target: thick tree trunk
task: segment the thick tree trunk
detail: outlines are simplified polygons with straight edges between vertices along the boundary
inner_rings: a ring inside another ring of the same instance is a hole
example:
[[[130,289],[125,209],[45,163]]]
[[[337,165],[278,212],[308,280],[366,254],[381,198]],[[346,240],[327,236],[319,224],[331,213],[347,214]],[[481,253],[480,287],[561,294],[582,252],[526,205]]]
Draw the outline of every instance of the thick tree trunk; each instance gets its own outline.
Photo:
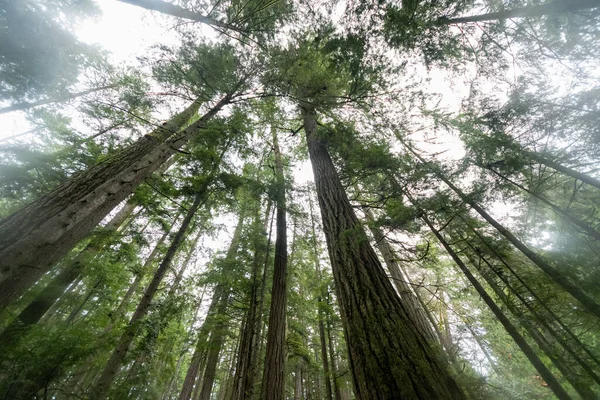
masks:
[[[600,7],[600,0],[559,0],[557,1],[550,1],[542,4],[490,13],[466,17],[447,19],[442,19],[441,22],[445,24],[453,24],[473,22],[490,21],[504,20],[512,18],[540,17],[550,15],[555,15],[563,13],[571,12]]]
[[[468,204],[513,245],[518,249],[526,256],[557,284],[569,293],[583,305],[588,312],[600,318],[600,305],[591,297],[584,292],[577,285],[573,283],[564,275],[541,256],[532,250],[517,238],[507,229],[492,217],[468,196],[448,179],[437,167],[434,166],[429,168],[435,175],[455,192],[461,200]],[[427,162],[409,146],[405,145],[408,150],[423,163]]]
[[[205,191],[198,192],[169,248],[164,257],[150,284],[147,288],[140,302],[103,371],[101,376],[89,395],[89,399],[94,400],[99,400],[105,398],[126,355],[129,347],[136,335],[139,328],[139,323],[145,316],[163,278],[168,270],[177,251],[185,239],[186,233],[191,222],[196,212],[205,198]]]
[[[348,349],[356,396],[361,399],[389,399],[393,398],[414,399],[464,399],[464,395],[441,361],[441,357],[429,344],[423,333],[419,332],[402,307],[401,302],[385,273],[347,197],[324,143],[318,137],[315,110],[301,108],[307,137],[310,158],[313,168],[322,217]]]
[[[376,242],[376,245],[382,256],[398,292],[404,309],[406,313],[415,324],[418,330],[425,335],[427,339],[433,343],[437,343],[438,339],[428,319],[425,311],[421,306],[406,278],[402,275],[397,256],[380,228],[374,226],[374,218],[368,207],[363,206],[362,209],[366,217],[370,229]]]
[[[87,90],[76,93],[70,93],[56,98],[41,100],[33,102],[24,102],[11,105],[0,109],[0,114],[16,111],[21,111],[36,107],[54,103],[59,103],[66,102],[73,99],[93,93],[109,89],[114,89],[119,85],[113,84]]]
[[[562,400],[570,400],[571,398],[557,380],[540,359],[516,328],[504,314],[485,290],[450,246],[425,215],[423,214],[422,218],[432,232],[436,237],[475,289],[482,299],[488,306],[496,317],[526,356],[557,397]]]
[[[0,308],[19,296],[69,251],[118,204],[126,198],[134,189],[192,137],[225,105],[229,103],[233,95],[227,95],[202,117],[179,133],[175,133],[197,112],[199,104],[195,103],[172,119],[164,126],[144,136],[135,143],[65,182],[49,193],[0,222]]]
[[[136,206],[136,202],[130,201],[125,204],[122,208],[107,224],[103,229],[103,236],[95,238],[53,279],[48,284],[18,316],[5,328],[0,336],[0,347],[11,345],[14,346],[29,330],[33,325],[37,324],[46,313],[65,292],[69,286],[73,284],[79,277],[82,270],[89,261],[96,256],[106,243],[106,238],[108,234],[117,230],[127,219],[133,212]]]

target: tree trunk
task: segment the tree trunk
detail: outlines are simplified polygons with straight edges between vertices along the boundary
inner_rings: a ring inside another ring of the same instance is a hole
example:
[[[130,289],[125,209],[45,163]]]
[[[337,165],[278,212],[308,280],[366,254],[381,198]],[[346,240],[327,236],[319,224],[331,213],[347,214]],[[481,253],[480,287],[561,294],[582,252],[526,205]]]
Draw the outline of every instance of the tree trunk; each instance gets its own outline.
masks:
[[[393,398],[414,399],[430,398],[464,399],[464,395],[441,361],[441,357],[429,344],[423,333],[419,332],[402,307],[401,303],[351,206],[325,145],[317,136],[316,116],[314,110],[302,107],[302,111],[310,158],[313,168],[325,234],[327,241],[346,340],[356,396],[362,399],[389,399]]]
[[[185,378],[183,387],[179,397],[180,400],[190,400],[194,384],[197,379],[201,356],[208,348],[205,365],[204,377],[206,377],[206,371],[209,367],[210,348],[207,347],[207,339],[210,333],[219,329],[224,330],[224,324],[219,328],[219,323],[225,323],[218,320],[224,313],[226,308],[230,290],[225,283],[220,283],[216,286],[206,318],[201,329],[192,359]],[[238,250],[242,232],[244,217],[244,210],[241,209],[231,243],[226,255],[226,259],[230,260],[234,258]],[[219,338],[212,335],[211,342],[221,346],[218,342]],[[205,396],[204,389],[204,382],[202,382],[202,390],[198,392],[200,397]],[[198,388],[201,382],[198,382],[195,387]],[[210,388],[212,392],[212,381]],[[210,396],[210,390],[207,395]],[[217,336],[223,336],[222,334]]]
[[[227,326],[227,322],[225,314],[228,305],[229,295],[228,291],[222,295],[219,302],[217,320],[211,332],[211,337],[208,346],[208,353],[202,383],[202,387],[198,399],[201,400],[209,400],[211,396],[219,358],[226,334]]]
[[[67,102],[68,101],[89,94],[109,89],[114,89],[119,85],[113,84],[95,88],[90,89],[76,93],[71,93],[60,96],[56,98],[50,99],[41,100],[33,102],[24,102],[11,105],[0,109],[0,114],[16,111],[21,111],[40,106],[55,103]]]
[[[414,323],[419,331],[425,335],[427,339],[434,343],[438,343],[438,339],[432,327],[427,318],[426,312],[421,306],[406,278],[402,275],[397,256],[380,228],[374,226],[374,218],[368,207],[362,206],[362,210],[366,217],[370,229],[376,242],[376,245],[382,256],[398,292],[405,312]]]
[[[223,294],[224,287],[221,283],[215,289],[206,317],[200,330],[196,344],[184,381],[179,397],[180,400],[190,400],[196,380],[201,370],[200,366],[203,360],[206,356],[206,342],[214,321],[215,316],[217,312],[217,307]]]
[[[541,202],[545,204],[557,214],[563,217],[575,226],[580,228],[587,234],[597,240],[600,240],[600,232],[585,222],[581,220],[567,211],[562,209],[543,196],[535,192],[530,190],[516,182],[494,170],[490,168],[489,170],[497,176],[541,201]]]
[[[570,400],[571,398],[529,345],[517,329],[510,321],[487,293],[483,287],[471,273],[466,266],[438,231],[434,227],[427,217],[423,213],[422,218],[429,228],[451,257],[478,293],[482,299],[488,306],[496,317],[526,356],[557,397],[562,400]]]
[[[257,348],[256,337],[259,323],[262,316],[258,311],[259,301],[259,291],[261,283],[259,275],[259,269],[266,250],[262,244],[264,239],[262,237],[254,241],[254,250],[252,266],[251,287],[249,297],[249,305],[244,320],[244,328],[241,334],[238,359],[234,377],[233,396],[233,400],[244,400],[249,399],[254,385],[254,377],[250,370],[255,367],[252,365]],[[262,233],[266,234],[268,226],[271,210],[271,201],[267,199],[267,208],[265,214],[265,219]],[[260,219],[258,211],[256,224],[260,224]]]
[[[338,380],[338,372],[336,358],[336,353],[333,340],[332,329],[333,329],[330,315],[327,315],[327,333],[328,341],[329,353],[331,364],[331,376],[333,383],[335,398],[335,400],[342,400],[341,386]],[[327,293],[328,305],[329,303],[329,293]]]
[[[283,169],[283,163],[277,139],[276,131],[272,127],[273,137],[273,145],[275,157],[276,181],[277,186],[275,196],[277,216],[274,271],[271,298],[271,307],[269,316],[265,362],[261,395],[262,400],[283,400],[285,396],[285,363],[286,359],[285,348],[286,337],[285,333],[286,321],[287,295],[287,227],[286,216],[285,183]]]
[[[598,377],[594,372],[579,356],[574,353],[570,347],[548,324],[529,303],[528,301],[521,296],[509,282],[497,272],[493,266],[480,253],[479,258],[488,266],[489,271],[484,270],[473,260],[469,258],[472,263],[497,296],[506,306],[513,315],[527,331],[541,350],[546,354],[551,361],[581,397],[587,400],[594,400],[596,397],[590,389],[588,385],[581,381],[576,371],[566,365],[561,356],[558,356],[544,335],[539,332],[538,326],[542,326],[548,335],[558,341],[563,347],[597,383],[599,381]],[[490,274],[498,276],[508,290],[514,294],[517,298],[528,310],[532,314],[533,318],[526,315],[515,306],[510,300],[506,294]],[[474,251],[477,250],[468,242],[468,246]]]
[[[196,101],[183,112],[172,118],[169,122],[103,161],[70,179],[42,197],[0,222],[0,308],[19,296],[69,251],[118,204],[126,198],[134,189],[192,137],[225,105],[230,102],[233,94],[228,94],[202,117],[179,133],[175,133],[197,112],[199,105]]]
[[[435,175],[455,192],[461,200],[468,204],[499,232],[503,236],[526,256],[555,282],[569,293],[576,299],[592,314],[600,318],[600,305],[566,277],[552,265],[518,239],[507,229],[493,218],[482,208],[456,186],[439,171],[437,167],[434,166],[429,168]],[[424,159],[409,146],[405,147],[422,162],[427,163]]]
[[[170,266],[175,255],[184,240],[188,228],[199,207],[205,198],[205,189],[198,192],[168,250],[139,304],[105,367],[103,372],[95,386],[90,393],[89,399],[93,400],[105,398],[126,355],[129,347],[136,335],[140,325],[139,323],[145,316],[162,280]]]
[[[46,313],[74,282],[79,278],[81,271],[90,260],[96,256],[106,243],[106,239],[109,233],[116,231],[127,219],[132,213],[136,206],[135,202],[129,201],[122,208],[107,224],[103,229],[103,234],[99,237],[93,238],[91,242],[53,279],[47,285],[33,300],[28,306],[24,308],[14,320],[5,328],[0,336],[0,348],[9,345],[14,346],[29,330],[33,325],[37,324]]]
[[[317,238],[316,239],[315,219],[311,192],[308,197],[311,222],[313,251],[313,256],[315,260],[315,274],[316,280],[319,286],[317,299],[318,303],[318,328],[319,334],[320,350],[323,367],[326,391],[326,400],[333,400],[333,392],[331,384],[331,372],[329,368],[324,322],[325,318],[324,313],[324,297],[323,292],[327,289],[323,285],[320,267]]]
[[[550,15],[555,15],[563,13],[571,12],[600,7],[600,0],[559,0],[557,1],[552,1],[542,4],[490,13],[473,16],[449,19],[445,18],[440,21],[444,24],[453,24],[473,22],[490,21],[504,20],[514,18],[538,17]]]
[[[161,13],[202,23],[218,28],[244,33],[244,31],[233,25],[219,21],[207,16],[188,10],[174,4],[159,0],[117,0],[119,1],[150,10],[161,12]]]

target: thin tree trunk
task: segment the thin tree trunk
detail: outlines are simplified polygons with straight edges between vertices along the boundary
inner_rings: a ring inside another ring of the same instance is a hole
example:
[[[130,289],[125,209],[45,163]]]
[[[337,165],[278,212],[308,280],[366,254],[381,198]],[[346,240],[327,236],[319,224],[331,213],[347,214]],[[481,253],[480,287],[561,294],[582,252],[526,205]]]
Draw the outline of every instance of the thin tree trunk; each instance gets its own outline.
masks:
[[[537,344],[540,349],[549,357],[552,362],[583,399],[592,400],[596,397],[587,385],[578,378],[577,373],[565,365],[562,358],[556,355],[554,350],[548,341],[538,330],[533,324],[539,325],[546,330],[547,333],[561,344],[564,348],[596,382],[599,382],[598,376],[583,362],[551,327],[546,322],[512,286],[506,279],[502,277],[484,257],[480,253],[479,257],[488,267],[506,286],[531,313],[536,321],[532,321],[511,302],[506,294],[486,271],[482,270],[481,265],[478,265],[474,260],[470,260],[480,274],[500,299],[531,336]],[[467,242],[472,251],[476,251],[472,245]]]
[[[275,197],[277,213],[277,233],[275,247],[275,257],[271,299],[271,307],[269,316],[265,362],[261,395],[262,400],[283,400],[285,396],[285,339],[287,296],[287,227],[286,216],[285,183],[282,158],[277,139],[276,131],[272,127],[273,137],[273,146],[275,157],[275,166],[277,187]]]
[[[331,364],[331,375],[333,383],[335,398],[335,400],[342,400],[341,387],[338,380],[338,371],[336,357],[336,353],[333,340],[332,329],[333,329],[331,319],[331,317],[328,313],[327,318],[327,333],[329,349],[329,353]],[[329,293],[327,293],[328,304],[329,302]]]
[[[294,389],[294,400],[301,400],[302,398],[302,379],[301,375],[302,371],[301,365],[299,360],[298,362],[294,373],[295,382]]]
[[[219,21],[212,18],[183,8],[174,4],[159,0],[117,0],[119,1],[150,10],[157,11],[162,13],[180,18],[192,20],[198,22],[215,27],[216,28],[230,30],[243,33],[245,32],[234,25]]]
[[[490,13],[466,17],[447,19],[440,19],[443,24],[453,24],[473,22],[490,21],[504,20],[512,18],[541,17],[541,16],[554,15],[570,12],[574,12],[593,8],[600,7],[600,1],[596,0],[560,0],[556,1],[550,1],[542,4]]]
[[[536,354],[516,328],[510,321],[487,293],[483,287],[471,273],[467,267],[450,246],[425,215],[423,213],[422,218],[429,228],[451,257],[478,293],[482,299],[488,306],[496,317],[526,356],[557,397],[562,400],[570,400],[571,398],[558,381]]]
[[[331,384],[331,372],[329,368],[324,322],[324,298],[323,293],[326,289],[322,284],[322,278],[321,274],[318,250],[319,249],[316,237],[315,220],[314,211],[311,193],[308,195],[311,223],[313,251],[313,255],[315,262],[315,275],[317,282],[320,286],[318,290],[318,294],[317,298],[318,304],[318,325],[320,348],[322,362],[326,389],[326,400],[333,400],[333,392]]]
[[[195,383],[201,371],[200,367],[203,359],[206,357],[206,342],[212,326],[214,323],[215,314],[217,313],[217,307],[223,294],[224,288],[222,284],[219,284],[215,289],[206,317],[200,330],[196,344],[184,381],[179,397],[180,400],[189,400],[194,389]]]
[[[218,340],[220,340],[219,336],[223,336],[224,325],[225,321],[219,321],[219,319],[225,312],[229,296],[230,290],[224,283],[219,283],[216,287],[207,316],[202,326],[194,353],[183,384],[182,390],[179,396],[179,400],[189,400],[196,381],[199,374],[199,368],[201,359],[201,355],[205,353],[207,349],[205,368],[203,380],[195,385],[197,389],[201,386],[201,390],[198,391],[199,398],[210,394],[212,390],[212,381],[210,385],[210,392],[205,386],[206,377],[215,372],[206,371],[211,368],[210,363],[215,360],[213,352],[213,359],[209,359],[211,355],[210,348],[211,343],[220,347]],[[238,250],[241,238],[244,218],[244,210],[241,210],[239,215],[238,220],[229,249],[226,255],[226,260],[233,260]],[[216,336],[211,333],[220,330],[221,334]],[[211,337],[210,342],[206,343],[210,333]],[[216,356],[216,362],[218,362],[218,352]],[[193,398],[197,398],[194,394]]]
[[[562,209],[543,196],[535,192],[530,190],[516,182],[494,170],[490,168],[489,170],[502,179],[506,181],[541,201],[553,210],[553,211],[584,231],[588,235],[600,241],[600,232],[585,222],[581,220],[567,211]]]
[[[253,367],[252,363],[257,349],[256,337],[259,323],[262,316],[258,311],[261,280],[258,275],[261,262],[265,254],[266,250],[262,244],[263,240],[262,236],[254,241],[254,252],[252,266],[251,288],[249,296],[249,303],[244,322],[244,328],[241,335],[238,360],[235,372],[233,400],[245,400],[249,398],[254,385],[254,377],[250,372]],[[271,201],[267,199],[267,208],[265,214],[265,219],[263,229],[263,234],[267,232],[271,211]],[[260,217],[258,211],[256,224],[260,224]]]
[[[113,89],[117,87],[117,84],[112,84],[75,93],[71,93],[54,98],[50,99],[41,100],[33,102],[24,102],[11,105],[0,109],[0,114],[16,111],[21,111],[40,106],[55,103],[59,103],[66,102],[73,99],[93,93],[109,89]]]
[[[263,271],[259,296],[258,309],[258,314],[255,339],[253,345],[254,349],[255,349],[250,367],[248,380],[251,382],[255,382],[259,371],[259,355],[262,354],[263,344],[263,337],[262,332],[263,328],[264,302],[268,274],[268,270],[271,246],[271,241],[273,229],[273,222],[275,218],[275,209],[274,207],[270,218],[268,239],[263,266]],[[255,384],[249,387],[248,399],[253,400],[255,395]]]
[[[493,218],[475,202],[448,179],[435,167],[430,167],[431,171],[457,194],[461,200],[468,204],[499,232],[503,236],[526,256],[557,284],[563,288],[582,304],[590,313],[600,318],[600,305],[547,261],[514,236],[511,232]],[[409,146],[405,145],[408,150],[418,158],[421,162],[425,163],[425,160]]]
[[[147,288],[140,302],[103,371],[103,372],[95,386],[90,393],[89,399],[94,400],[99,400],[105,398],[126,355],[129,347],[136,335],[139,328],[139,323],[145,316],[162,280],[170,266],[173,259],[177,251],[183,242],[188,228],[195,214],[206,196],[205,190],[201,190],[196,195],[194,201],[190,207],[180,227],[164,257],[150,284]]]
[[[461,216],[461,219],[471,230],[485,245],[491,252],[510,272],[517,280],[528,292],[533,298],[550,316],[567,334],[588,356],[592,360],[600,367],[600,361],[596,355],[592,352],[589,349],[580,339],[562,320],[535,292],[521,277],[504,259],[484,237],[472,226],[463,218]]]
[[[202,383],[202,387],[198,399],[201,400],[209,400],[211,396],[218,363],[221,350],[223,345],[227,327],[227,321],[225,318],[225,313],[228,305],[229,293],[224,293],[219,302],[217,320],[211,332],[211,336],[208,345],[208,351]]]
[[[140,183],[157,169],[204,126],[222,107],[229,103],[232,97],[233,93],[227,95],[202,117],[182,131],[178,132],[197,112],[200,102],[195,102],[187,109],[173,118],[163,126],[144,136],[135,143],[117,152],[109,158],[70,179],[42,197],[0,222],[0,307],[17,298],[70,250],[117,205],[127,197]]]
[[[316,115],[313,109],[301,107],[310,158],[313,168],[325,234],[327,241],[346,340],[356,396],[365,399],[388,399],[392,398],[415,399],[429,398],[464,399],[463,394],[441,360],[440,354],[433,348],[404,311],[398,295],[395,291],[353,210],[323,141],[318,139]]]

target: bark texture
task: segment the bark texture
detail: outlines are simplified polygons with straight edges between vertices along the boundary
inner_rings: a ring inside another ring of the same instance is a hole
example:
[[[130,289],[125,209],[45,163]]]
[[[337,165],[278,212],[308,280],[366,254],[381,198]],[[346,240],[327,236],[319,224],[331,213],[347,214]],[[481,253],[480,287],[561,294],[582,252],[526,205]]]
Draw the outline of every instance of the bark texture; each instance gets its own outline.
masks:
[[[132,145],[123,149],[112,156],[70,179],[39,199],[0,222],[0,308],[19,296],[69,251],[115,207],[129,195],[134,189],[182,146],[218,112],[231,99],[231,95],[227,95],[202,117],[182,131],[176,133],[196,113],[199,106],[196,102],[163,126],[144,136]]]
[[[286,217],[285,184],[282,158],[275,131],[273,128],[273,145],[275,157],[276,182],[277,186],[275,199],[277,214],[275,252],[274,271],[271,296],[271,307],[269,316],[265,365],[261,398],[265,400],[283,400],[285,396],[285,364],[286,358],[285,349],[286,333],[285,335],[286,321],[287,295],[287,226]]]
[[[464,399],[465,397],[441,361],[439,355],[429,344],[426,338],[409,318],[398,296],[386,275],[348,199],[323,141],[318,138],[315,110],[304,107],[302,111],[310,158],[313,168],[323,223],[348,350],[349,360],[357,398],[364,399]]]

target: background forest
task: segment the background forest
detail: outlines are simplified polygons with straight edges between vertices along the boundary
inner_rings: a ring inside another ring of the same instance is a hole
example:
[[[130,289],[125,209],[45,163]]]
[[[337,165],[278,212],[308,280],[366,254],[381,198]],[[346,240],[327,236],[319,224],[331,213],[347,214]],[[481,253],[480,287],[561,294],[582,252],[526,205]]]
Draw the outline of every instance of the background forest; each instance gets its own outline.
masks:
[[[95,0],[0,0],[0,399],[201,399],[321,400],[380,399],[600,399],[600,0]]]

